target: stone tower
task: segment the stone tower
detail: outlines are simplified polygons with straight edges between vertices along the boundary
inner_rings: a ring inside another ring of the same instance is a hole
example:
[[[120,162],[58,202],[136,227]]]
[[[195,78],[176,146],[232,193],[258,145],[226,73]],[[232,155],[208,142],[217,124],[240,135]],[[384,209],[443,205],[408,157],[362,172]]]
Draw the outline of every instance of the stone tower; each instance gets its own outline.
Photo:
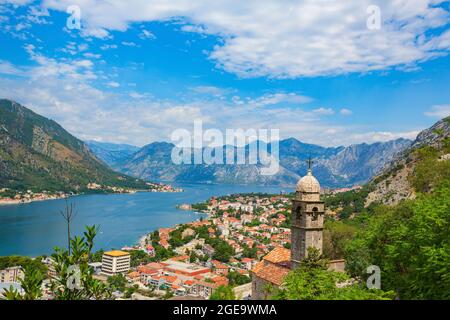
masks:
[[[292,215],[291,238],[291,258],[292,268],[298,267],[299,262],[303,260],[307,256],[309,247],[314,247],[322,252],[324,213],[324,204],[320,199],[320,185],[316,178],[312,175],[311,164],[309,160],[309,169],[307,175],[300,179],[297,185],[295,197],[292,202]]]

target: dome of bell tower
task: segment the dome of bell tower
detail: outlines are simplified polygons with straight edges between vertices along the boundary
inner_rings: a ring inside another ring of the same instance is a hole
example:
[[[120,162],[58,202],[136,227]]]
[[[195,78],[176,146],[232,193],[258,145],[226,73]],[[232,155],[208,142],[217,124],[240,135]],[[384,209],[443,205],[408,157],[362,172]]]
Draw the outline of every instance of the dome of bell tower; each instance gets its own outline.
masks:
[[[312,175],[312,172],[309,168],[307,175],[300,179],[297,184],[296,191],[300,193],[319,193],[320,195],[320,185],[317,179]]]

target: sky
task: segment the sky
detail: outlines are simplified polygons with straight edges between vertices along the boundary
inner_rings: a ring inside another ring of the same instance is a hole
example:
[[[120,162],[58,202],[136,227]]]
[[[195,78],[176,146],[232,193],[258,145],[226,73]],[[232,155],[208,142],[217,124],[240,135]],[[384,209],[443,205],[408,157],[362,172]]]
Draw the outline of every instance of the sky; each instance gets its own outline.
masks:
[[[0,97],[14,100],[40,114],[56,121],[80,139],[129,144],[140,146],[156,141],[170,141],[172,131],[182,128],[192,130],[194,121],[202,121],[205,129],[279,129],[281,138],[294,137],[304,142],[330,146],[386,141],[402,137],[412,139],[421,131],[450,114],[450,2],[437,0],[294,0],[214,0],[115,0],[105,1],[83,0],[0,0]]]

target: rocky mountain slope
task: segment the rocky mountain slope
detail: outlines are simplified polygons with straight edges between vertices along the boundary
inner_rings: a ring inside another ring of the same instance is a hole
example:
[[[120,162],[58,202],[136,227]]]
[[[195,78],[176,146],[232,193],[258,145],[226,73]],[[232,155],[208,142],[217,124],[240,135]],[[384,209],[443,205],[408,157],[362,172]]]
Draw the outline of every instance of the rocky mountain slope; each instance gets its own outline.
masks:
[[[118,163],[119,163],[124,161],[141,148],[134,146],[126,144],[120,144],[106,143],[94,141],[86,141],[86,143],[89,148],[99,159],[103,161],[111,167]]]
[[[70,134],[57,123],[39,115],[13,101],[2,99],[0,103],[0,187],[19,191],[30,190],[34,192],[49,191],[80,192],[87,191],[89,183],[103,186],[123,188],[149,188],[144,181],[114,172],[94,156],[86,144]]]
[[[434,181],[450,180],[450,117],[447,117],[419,134],[411,146],[398,155],[381,173],[372,179],[371,184],[372,191],[368,194],[366,201],[366,205],[376,202],[392,205],[396,204],[405,199],[414,199],[416,196],[416,192],[430,192],[434,186]]]
[[[365,183],[375,174],[379,172],[385,164],[391,161],[395,155],[409,147],[412,141],[403,139],[382,143],[353,145],[348,147],[335,147],[329,148],[301,142],[293,138],[280,141],[279,147],[280,153],[280,166],[278,174],[271,176],[265,176],[260,174],[261,163],[254,165],[219,164],[207,165],[174,164],[171,159],[171,153],[174,145],[169,143],[161,142],[152,143],[142,148],[125,160],[113,163],[113,168],[123,173],[142,178],[164,181],[248,184],[281,185],[293,185],[306,173],[307,167],[306,161],[310,156],[313,160],[313,168],[315,174],[323,186],[330,187],[341,187]],[[244,151],[247,155],[250,147],[246,146]],[[261,145],[265,151],[265,145]],[[268,150],[273,146],[269,145]]]

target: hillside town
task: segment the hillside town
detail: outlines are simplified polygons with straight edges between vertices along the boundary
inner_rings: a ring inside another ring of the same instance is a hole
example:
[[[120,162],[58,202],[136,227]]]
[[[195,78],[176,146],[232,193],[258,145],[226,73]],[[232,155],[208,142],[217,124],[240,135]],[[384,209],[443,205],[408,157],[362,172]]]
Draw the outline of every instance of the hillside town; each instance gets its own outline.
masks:
[[[107,256],[118,255],[127,260],[136,250],[146,253],[153,261],[132,267],[126,273],[128,282],[141,288],[150,288],[154,297],[166,295],[169,290],[174,296],[195,297],[208,299],[214,290],[221,286],[233,285],[239,299],[247,299],[251,296],[250,272],[261,258],[274,248],[281,247],[290,248],[290,232],[287,211],[290,205],[290,198],[282,195],[253,195],[235,195],[218,198],[214,197],[204,203],[192,205],[192,210],[198,208],[208,216],[204,219],[170,228],[162,228],[143,237],[138,246],[131,248],[123,248],[118,252],[105,252],[103,258],[103,264]],[[104,264],[101,271],[110,275],[116,274],[118,270],[107,270]]]
[[[105,252],[102,252],[101,258],[90,264],[94,269],[96,277],[106,282],[112,277],[126,277],[126,288],[130,288],[134,293],[126,298],[125,292],[114,292],[114,299],[160,299],[167,296],[190,298],[208,299],[214,290],[221,286],[233,285],[237,297],[241,299],[249,299],[251,295],[250,272],[265,254],[277,247],[290,248],[290,234],[288,213],[290,202],[289,196],[278,195],[247,194],[249,195],[234,195],[218,198],[214,197],[204,203],[192,205],[192,209],[206,214],[206,218],[202,217],[197,221],[168,228],[161,228],[141,238],[138,245]],[[41,261],[47,265],[49,278],[55,276],[52,259],[47,257]],[[16,276],[8,282],[18,285],[22,274],[16,272]],[[10,273],[9,269],[1,271],[6,274]]]

